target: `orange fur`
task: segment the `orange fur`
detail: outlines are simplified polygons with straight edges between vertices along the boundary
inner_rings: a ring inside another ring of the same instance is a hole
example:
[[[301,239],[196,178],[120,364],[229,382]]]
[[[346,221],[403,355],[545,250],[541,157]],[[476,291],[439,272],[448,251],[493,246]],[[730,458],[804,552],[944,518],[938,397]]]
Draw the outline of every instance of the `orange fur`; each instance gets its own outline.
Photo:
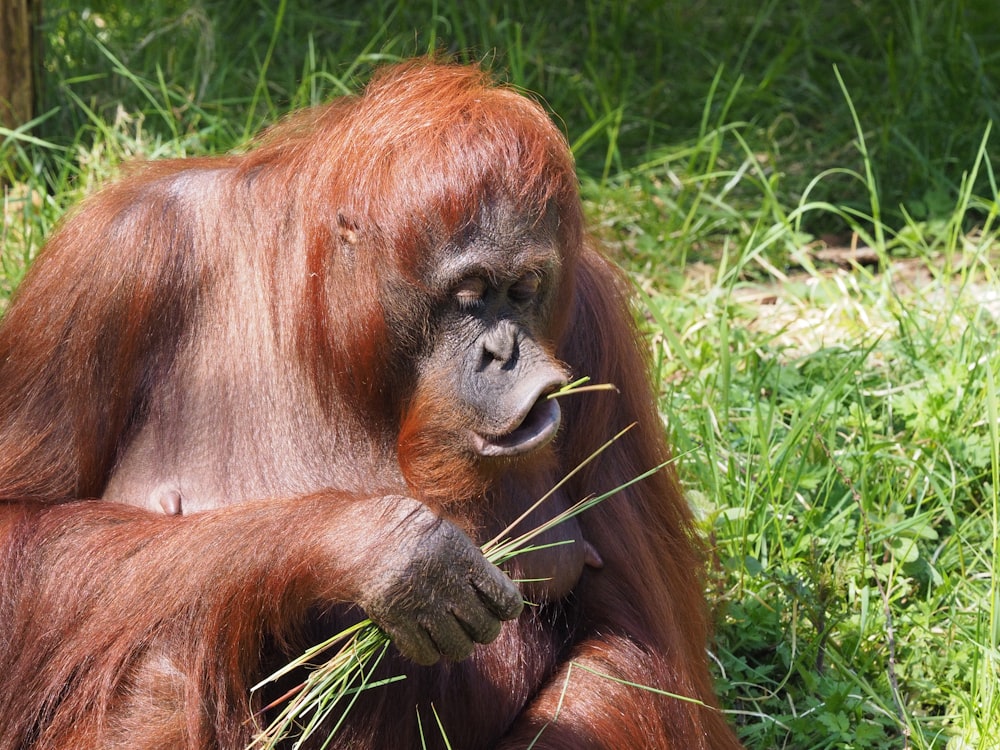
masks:
[[[551,509],[629,480],[669,457],[625,280],[585,237],[573,165],[566,142],[538,105],[471,68],[416,61],[380,72],[363,94],[298,114],[270,130],[247,154],[141,165],[76,209],[56,232],[13,299],[0,333],[0,750],[127,747],[238,750],[250,740],[262,698],[249,696],[249,686],[321,632],[353,621],[368,570],[406,542],[411,517],[393,496],[414,495],[483,541],[525,510],[545,488],[628,423],[639,424],[567,485]],[[737,743],[714,703],[705,650],[708,627],[702,594],[701,555],[689,511],[672,473],[666,469],[585,513],[566,538],[586,538],[603,560],[603,568],[588,567],[568,597],[526,610],[466,661],[419,668],[392,654],[379,674],[407,673],[409,678],[363,695],[331,748],[418,748],[417,715],[427,731],[438,712],[454,748],[537,748],[736,748]],[[462,426],[441,387],[417,388],[414,368],[434,301],[418,282],[433,257],[427,237],[462,238],[486,206],[510,206],[525,223],[555,214],[559,285],[543,337],[572,372],[620,389],[563,400],[564,423],[555,442],[534,458],[482,466],[456,446],[452,432]],[[130,463],[196,481],[198,492],[178,489],[185,513],[169,516],[141,508],[144,490],[117,478]],[[693,698],[700,704],[625,685],[600,674]]]

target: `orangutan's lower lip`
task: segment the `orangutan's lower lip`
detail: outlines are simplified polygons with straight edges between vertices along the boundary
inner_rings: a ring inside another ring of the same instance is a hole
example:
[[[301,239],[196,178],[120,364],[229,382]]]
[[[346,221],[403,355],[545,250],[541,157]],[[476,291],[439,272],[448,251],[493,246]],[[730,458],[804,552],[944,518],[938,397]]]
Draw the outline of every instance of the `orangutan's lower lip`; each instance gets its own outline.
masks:
[[[521,455],[537,449],[548,443],[557,432],[561,418],[561,411],[557,401],[544,395],[537,400],[521,422],[512,431],[499,435],[484,435],[473,433],[473,448],[480,455],[486,457],[504,457]]]

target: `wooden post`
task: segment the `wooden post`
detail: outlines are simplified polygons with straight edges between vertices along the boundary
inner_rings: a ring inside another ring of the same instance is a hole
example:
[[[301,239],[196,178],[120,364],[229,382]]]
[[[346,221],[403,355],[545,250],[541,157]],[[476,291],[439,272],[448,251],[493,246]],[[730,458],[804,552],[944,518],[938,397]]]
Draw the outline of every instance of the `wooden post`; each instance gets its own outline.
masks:
[[[35,113],[35,64],[36,60],[35,37],[35,27],[43,0],[0,0],[0,124],[10,128],[14,128],[30,120]]]

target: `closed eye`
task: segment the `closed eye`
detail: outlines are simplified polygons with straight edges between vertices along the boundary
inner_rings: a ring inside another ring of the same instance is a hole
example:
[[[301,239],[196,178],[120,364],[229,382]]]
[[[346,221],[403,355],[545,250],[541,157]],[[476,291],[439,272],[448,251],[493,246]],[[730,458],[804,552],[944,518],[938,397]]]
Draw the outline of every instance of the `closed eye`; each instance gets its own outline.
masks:
[[[488,287],[487,281],[479,277],[470,277],[462,281],[454,288],[452,293],[460,308],[465,309],[470,309],[479,305],[483,300]]]
[[[532,272],[521,277],[508,288],[508,296],[513,302],[520,303],[526,303],[531,301],[538,295],[542,282],[541,277],[536,273]]]

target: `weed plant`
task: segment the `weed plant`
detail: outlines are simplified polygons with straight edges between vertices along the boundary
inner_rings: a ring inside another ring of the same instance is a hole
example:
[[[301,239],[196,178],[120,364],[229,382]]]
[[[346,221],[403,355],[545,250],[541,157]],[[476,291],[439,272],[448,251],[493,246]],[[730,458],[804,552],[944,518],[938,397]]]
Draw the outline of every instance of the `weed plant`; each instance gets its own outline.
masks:
[[[543,94],[574,147],[591,226],[633,275],[663,412],[686,487],[714,549],[707,588],[718,622],[713,647],[722,702],[749,748],[993,748],[1000,745],[1000,471],[996,160],[991,154],[1000,79],[1000,5],[979,0],[863,2],[583,2],[578,4],[417,2],[314,3],[157,0],[138,6],[104,0],[86,4],[46,2],[45,92],[39,118],[28,127],[0,130],[0,183],[4,184],[0,297],[7,297],[66,207],[112,177],[123,160],[214,152],[240,146],[248,135],[288,110],[354,89],[381,62],[439,49],[484,62],[517,85]]]

